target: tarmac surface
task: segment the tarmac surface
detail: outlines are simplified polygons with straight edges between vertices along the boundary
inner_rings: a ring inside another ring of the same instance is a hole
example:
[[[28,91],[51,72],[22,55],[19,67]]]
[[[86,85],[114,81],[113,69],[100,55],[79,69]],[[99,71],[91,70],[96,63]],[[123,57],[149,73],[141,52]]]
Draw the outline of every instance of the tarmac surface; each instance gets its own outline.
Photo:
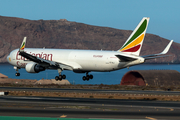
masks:
[[[19,87],[0,87],[0,91],[9,91],[7,90],[11,91],[9,90],[14,91],[12,90],[17,91],[23,91],[21,90],[28,91],[42,91],[46,92],[44,91],[55,92],[84,92],[82,93],[87,92],[105,93],[115,93],[130,94],[154,94],[169,95],[180,95],[180,91],[152,91],[148,90],[150,91],[146,90],[145,91],[141,90],[109,90],[93,89],[66,89],[62,88],[64,89],[58,88],[35,88]]]
[[[0,96],[0,116],[14,116],[37,117],[47,117],[60,118],[64,117],[69,118],[99,118],[104,119],[102,118],[111,119],[131,119],[162,120],[160,119],[167,120],[179,120],[180,118],[180,102],[155,101],[145,100],[128,100],[106,99],[101,99],[79,98],[71,98],[49,97],[26,97],[6,96]]]

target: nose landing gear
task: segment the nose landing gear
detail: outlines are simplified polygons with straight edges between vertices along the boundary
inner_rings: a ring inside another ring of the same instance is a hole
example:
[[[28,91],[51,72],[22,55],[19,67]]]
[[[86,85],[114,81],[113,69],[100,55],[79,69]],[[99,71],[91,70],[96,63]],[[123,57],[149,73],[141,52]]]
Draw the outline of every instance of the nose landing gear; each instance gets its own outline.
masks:
[[[86,76],[82,76],[84,77],[82,78],[84,82],[85,80],[89,81],[89,79],[93,79],[93,75],[90,74],[89,76],[87,71]]]
[[[14,68],[16,71],[15,75],[18,76],[20,76],[19,69],[21,68],[14,66]]]
[[[20,76],[20,73],[17,73],[14,75],[19,76]]]

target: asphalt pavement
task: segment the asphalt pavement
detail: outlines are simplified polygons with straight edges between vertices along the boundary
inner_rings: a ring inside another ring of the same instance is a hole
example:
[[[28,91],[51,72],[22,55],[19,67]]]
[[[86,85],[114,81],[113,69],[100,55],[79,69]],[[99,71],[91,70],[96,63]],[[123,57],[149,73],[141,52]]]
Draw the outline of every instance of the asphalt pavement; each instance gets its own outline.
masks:
[[[175,120],[179,120],[180,118],[180,102],[157,101],[143,100],[128,100],[106,99],[101,99],[79,98],[71,98],[49,97],[29,97],[21,96],[23,97],[7,96],[0,96],[0,116],[15,116],[38,117],[49,117],[60,118],[64,115],[67,118],[97,118],[120,119],[151,119],[158,120],[156,119]]]

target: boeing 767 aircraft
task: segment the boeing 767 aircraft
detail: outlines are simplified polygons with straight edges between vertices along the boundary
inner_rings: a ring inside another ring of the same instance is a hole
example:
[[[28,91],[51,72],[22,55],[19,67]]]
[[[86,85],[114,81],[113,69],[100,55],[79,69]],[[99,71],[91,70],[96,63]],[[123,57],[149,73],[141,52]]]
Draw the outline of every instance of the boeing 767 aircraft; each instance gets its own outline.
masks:
[[[82,50],[64,49],[56,49],[34,48],[25,48],[26,41],[26,37],[24,37],[22,44],[19,49],[16,49],[11,52],[7,57],[7,61],[11,64],[13,65],[16,70],[17,71],[16,76],[21,76],[17,69],[24,68],[25,68],[26,71],[30,73],[38,73],[47,69],[54,69],[58,70],[59,75],[54,78],[57,80],[61,80],[66,78],[66,75],[62,75],[61,72],[64,70],[71,70],[76,73],[86,73],[86,76],[83,76],[83,80],[86,80],[93,79],[93,75],[89,75],[88,73],[92,71],[105,72],[118,70],[127,67],[143,63],[147,60],[166,56],[161,56],[167,53],[173,41],[172,39],[170,42],[164,50],[164,51],[158,54],[155,54],[143,56],[139,56],[140,52],[142,46],[146,31],[148,25],[149,19],[148,17],[144,17],[132,33],[124,44],[119,50],[115,51]]]

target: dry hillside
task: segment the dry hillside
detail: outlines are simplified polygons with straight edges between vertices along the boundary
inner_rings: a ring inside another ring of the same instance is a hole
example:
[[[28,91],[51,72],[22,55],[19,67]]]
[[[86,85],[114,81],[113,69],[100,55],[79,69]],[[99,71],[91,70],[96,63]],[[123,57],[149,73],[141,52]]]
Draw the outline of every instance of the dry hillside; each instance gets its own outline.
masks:
[[[81,23],[67,21],[66,19],[56,20],[30,20],[19,18],[10,17],[6,17],[0,16],[0,63],[5,63],[7,55],[14,49],[19,48],[24,36],[27,36],[27,43],[26,47],[42,48],[43,47],[50,48],[73,49],[88,49],[101,50],[99,49],[108,50],[118,50],[123,44],[131,33],[131,30],[122,30],[105,27],[94,26]],[[145,40],[142,49],[141,55],[152,54],[162,51],[167,44],[168,44],[169,40],[163,38],[156,35],[150,34],[146,34]],[[169,63],[171,62],[176,63],[180,62],[179,56],[180,58],[180,44],[174,42],[169,52],[172,56],[171,57],[161,58],[156,60],[146,61],[153,63]]]

